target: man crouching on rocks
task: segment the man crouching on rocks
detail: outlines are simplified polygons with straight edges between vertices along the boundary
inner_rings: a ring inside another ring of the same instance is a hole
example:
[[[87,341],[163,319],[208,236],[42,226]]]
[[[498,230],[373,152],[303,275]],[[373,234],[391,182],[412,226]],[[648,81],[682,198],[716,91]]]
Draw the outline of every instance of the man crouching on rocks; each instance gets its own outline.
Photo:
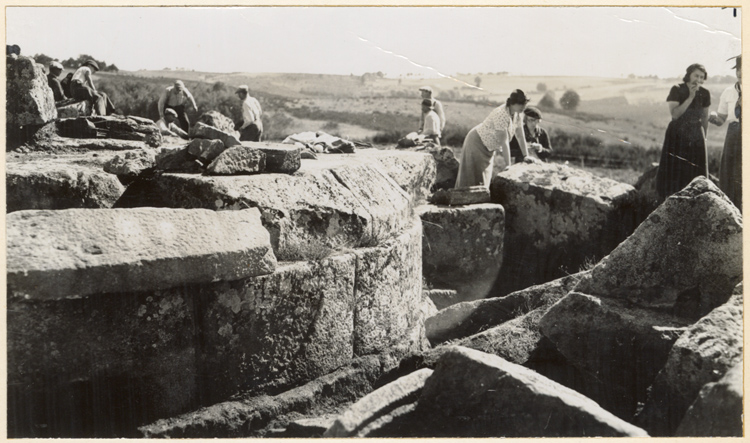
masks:
[[[240,85],[236,91],[236,93],[242,102],[242,120],[239,124],[235,124],[235,128],[240,132],[240,141],[261,141],[263,129],[261,117],[262,111],[260,104],[254,97],[249,96],[249,89],[247,85]]]

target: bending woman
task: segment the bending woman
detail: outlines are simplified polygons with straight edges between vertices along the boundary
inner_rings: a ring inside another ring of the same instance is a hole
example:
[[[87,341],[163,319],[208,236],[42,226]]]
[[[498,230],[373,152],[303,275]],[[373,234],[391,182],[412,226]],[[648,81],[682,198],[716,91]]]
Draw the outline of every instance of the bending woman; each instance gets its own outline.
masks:
[[[511,164],[509,143],[514,133],[517,137],[525,162],[529,163],[538,162],[535,158],[529,156],[520,115],[529,101],[522,90],[516,89],[511,94],[504,105],[495,108],[483,122],[471,129],[464,140],[457,180],[455,188],[481,185],[489,188],[492,177],[493,166],[495,153],[499,151],[503,156],[507,165]]]
[[[681,190],[686,186],[696,177],[702,175],[708,177],[706,143],[706,139],[710,101],[710,92],[701,86],[707,77],[707,70],[700,64],[692,64],[687,69],[682,83],[672,87],[667,98],[668,105],[672,119],[668,126],[665,136],[657,177],[656,189],[662,201],[671,195]]]

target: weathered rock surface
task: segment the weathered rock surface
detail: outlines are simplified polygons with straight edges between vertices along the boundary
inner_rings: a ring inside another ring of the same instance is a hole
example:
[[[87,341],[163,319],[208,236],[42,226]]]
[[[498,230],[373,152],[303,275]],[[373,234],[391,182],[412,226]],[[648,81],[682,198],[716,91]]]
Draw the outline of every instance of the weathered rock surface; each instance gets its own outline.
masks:
[[[442,189],[452,189],[455,185],[457,177],[459,164],[452,148],[445,146],[436,146],[431,144],[405,148],[399,147],[397,152],[413,152],[430,154],[434,158],[436,167],[436,174],[434,184],[430,190],[432,191]]]
[[[6,161],[6,213],[28,209],[107,208],[111,208],[123,193],[125,189],[115,176],[102,172],[100,168],[73,163],[67,163],[46,158],[36,158],[18,162]]]
[[[87,138],[103,137],[113,139],[141,141],[152,147],[159,147],[162,142],[161,132],[152,120],[134,116],[92,116],[90,117],[80,117],[72,119],[62,119],[57,121],[58,133],[64,137]]]
[[[270,231],[276,257],[281,260],[313,259],[323,257],[340,248],[377,245],[410,225],[410,199],[393,180],[378,168],[366,165],[354,156],[339,155],[312,161],[304,161],[301,169],[292,175],[266,174],[226,177],[212,176],[208,177],[173,174],[163,174],[154,181],[167,203],[175,207],[218,209],[237,209],[256,206],[261,211],[263,224]]]
[[[487,203],[491,201],[489,189],[483,186],[472,186],[468,187],[447,189],[441,189],[437,190],[430,199],[431,203],[438,205],[447,205],[452,206],[463,205],[467,205]]]
[[[643,308],[635,307],[622,300],[595,297],[575,292],[571,292],[551,307],[540,321],[541,331],[572,364],[601,381],[610,392],[607,403],[599,402],[605,408],[622,418],[632,418],[637,402],[645,402],[646,390],[654,380],[659,369],[664,366],[671,347],[687,326],[688,322],[672,316]]]
[[[428,284],[432,287],[457,290],[459,297],[457,301],[475,300],[485,298],[494,284],[502,263],[505,214],[502,206],[495,204],[483,204],[455,208],[430,205],[419,206],[416,210],[422,221],[424,234],[422,248],[423,273]]]
[[[687,318],[697,319],[728,300],[733,288],[742,278],[742,218],[739,212],[719,189],[704,178],[698,177],[686,188],[670,197],[643,222],[633,234],[593,268],[590,277],[581,281],[575,290],[587,294],[625,299],[642,306],[670,310]]]
[[[121,155],[115,155],[112,159],[105,163],[103,167],[104,171],[115,175],[127,177],[136,177],[145,171],[154,167],[156,155],[154,150],[149,149],[143,149],[139,150],[126,152]]]
[[[198,138],[218,140],[222,141],[227,148],[241,145],[235,131],[231,132],[224,131],[215,127],[206,124],[201,122],[196,122],[190,129],[189,134],[191,138]]]
[[[743,300],[742,293],[731,297],[727,303],[715,309],[685,331],[672,347],[667,361],[650,390],[649,398],[637,419],[637,424],[647,430],[654,436],[672,436],[683,418],[687,409],[696,399],[701,388],[709,383],[718,381],[733,366],[742,362],[743,352]]]
[[[20,56],[14,59],[6,59],[6,125],[17,127],[31,125],[42,125],[57,118],[57,112],[52,91],[48,85],[47,78],[42,65],[37,63],[30,57]]]
[[[141,149],[149,147],[144,141],[124,140],[120,140],[105,138],[92,138],[88,139],[78,138],[54,137],[47,140],[42,140],[36,141],[32,144],[16,149],[16,151],[25,152],[71,153],[78,153],[91,151],[110,150],[119,151]]]
[[[302,150],[300,147],[291,145],[278,143],[258,142],[243,141],[241,145],[260,150],[265,154],[265,172],[274,173],[285,173],[289,174],[298,170],[301,165],[301,154]]]
[[[207,165],[227,149],[220,140],[200,139],[193,139],[187,146],[188,153],[193,156],[201,159],[203,163]]]
[[[238,137],[238,133],[234,130],[234,122],[228,117],[224,115],[217,111],[212,110],[204,113],[199,117],[197,121],[218,129]]]
[[[646,432],[616,417],[603,409],[593,401],[526,368],[506,361],[502,358],[462,347],[455,347],[441,357],[433,373],[426,381],[415,412],[423,420],[421,437],[547,437],[619,436],[646,437]]]
[[[57,107],[58,118],[62,119],[65,118],[76,118],[91,115],[91,111],[92,111],[90,102],[86,100],[82,100],[84,101],[75,102],[62,106]]]
[[[187,147],[183,146],[175,147],[162,147],[156,152],[155,159],[155,167],[160,170],[181,173],[202,173],[203,169],[201,165],[194,156],[190,154]]]
[[[540,285],[534,286],[502,297],[457,303],[440,311],[425,321],[425,325],[427,337],[433,346],[446,341],[467,337],[479,333],[487,328],[487,334],[495,327],[541,307],[548,307],[567,294],[578,282],[583,277],[584,273],[578,273]],[[478,349],[466,343],[462,343],[463,346]],[[504,356],[505,358],[520,364],[521,363]],[[493,353],[486,349],[479,349],[486,352]]]
[[[276,263],[267,232],[260,223],[260,215],[257,210],[224,212],[176,210],[156,208],[137,209],[34,211],[15,212],[7,215],[7,272],[9,295],[35,299],[51,299],[77,297],[98,293],[153,290],[185,284],[237,279],[273,272]]]
[[[265,171],[265,154],[260,150],[246,146],[241,145],[228,148],[220,154],[210,163],[206,169],[206,173],[212,175],[224,175],[251,174]]]
[[[432,374],[433,370],[425,368],[414,372],[382,387],[370,393],[355,403],[339,416],[328,430],[322,436],[329,438],[356,437],[365,437],[370,436],[393,419],[389,416],[396,408],[415,403],[421,393],[427,378]]]
[[[433,303],[438,311],[453,305],[461,302],[458,292],[456,290],[448,289],[429,289],[424,291],[424,293]]]
[[[567,273],[576,273],[588,261],[597,260],[607,254],[632,232],[635,226],[636,208],[632,205],[636,192],[631,186],[595,176],[587,172],[563,165],[546,163],[542,164],[517,164],[496,176],[491,184],[492,202],[501,204],[505,209],[505,230],[503,266],[495,288],[498,296],[561,277]]]
[[[721,380],[706,385],[701,390],[697,399],[688,410],[676,432],[676,437],[743,437],[743,366],[741,362],[731,368]]]
[[[358,151],[353,157],[361,159],[365,162],[377,162],[388,175],[406,192],[411,196],[415,206],[426,201],[436,180],[436,165],[431,156],[423,153],[389,150],[368,149]]]

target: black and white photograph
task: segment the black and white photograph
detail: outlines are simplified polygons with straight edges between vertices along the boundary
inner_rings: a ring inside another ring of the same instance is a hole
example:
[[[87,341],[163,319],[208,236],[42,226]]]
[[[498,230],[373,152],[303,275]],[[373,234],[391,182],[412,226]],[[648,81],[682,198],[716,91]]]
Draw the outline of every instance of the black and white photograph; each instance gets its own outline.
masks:
[[[743,419],[742,8],[729,6],[290,5],[286,6],[17,4],[4,6],[6,52],[5,139],[5,438],[175,439],[316,438],[744,437]]]

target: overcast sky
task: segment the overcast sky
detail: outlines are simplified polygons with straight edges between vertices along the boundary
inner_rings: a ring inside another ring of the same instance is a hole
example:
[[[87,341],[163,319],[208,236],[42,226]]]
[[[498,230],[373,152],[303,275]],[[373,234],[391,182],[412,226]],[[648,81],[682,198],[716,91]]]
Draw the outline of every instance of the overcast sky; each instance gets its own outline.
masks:
[[[336,7],[261,7],[257,8],[197,7],[7,7],[6,12],[6,37],[8,44],[19,44],[24,55],[43,53],[60,60],[86,53],[126,70],[176,68],[215,72],[271,72],[349,74],[381,71],[392,77],[408,73],[426,76],[507,71],[514,74],[619,77],[631,74],[679,77],[690,63],[703,63],[710,74],[731,75],[727,58],[741,53],[740,9],[734,18],[732,8],[598,7],[393,7],[352,8]]]

